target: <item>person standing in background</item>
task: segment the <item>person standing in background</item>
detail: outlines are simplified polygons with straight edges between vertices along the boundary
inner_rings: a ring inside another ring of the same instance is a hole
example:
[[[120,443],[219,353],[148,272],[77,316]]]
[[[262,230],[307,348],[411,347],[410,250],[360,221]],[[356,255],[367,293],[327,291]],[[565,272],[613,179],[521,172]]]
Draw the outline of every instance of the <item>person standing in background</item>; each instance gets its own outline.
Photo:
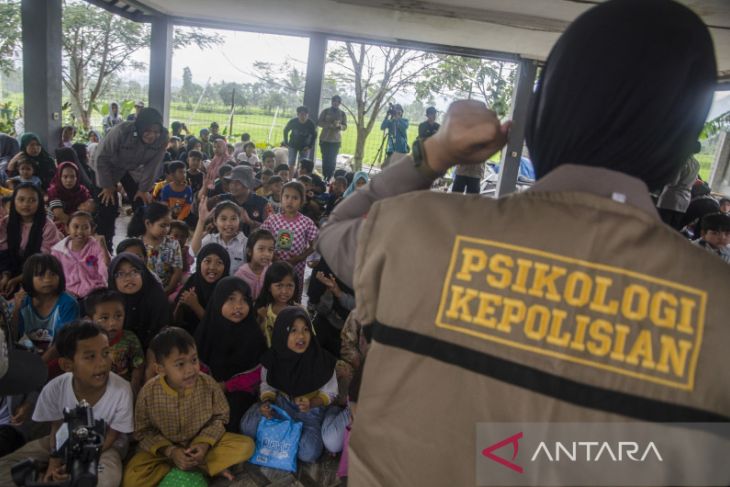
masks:
[[[339,108],[341,104],[341,98],[338,94],[331,98],[331,107],[325,109],[320,113],[318,121],[318,126],[322,128],[320,135],[320,147],[322,154],[323,175],[326,182],[333,176],[336,165],[336,161],[341,145],[341,132],[347,129],[347,117],[344,111]]]

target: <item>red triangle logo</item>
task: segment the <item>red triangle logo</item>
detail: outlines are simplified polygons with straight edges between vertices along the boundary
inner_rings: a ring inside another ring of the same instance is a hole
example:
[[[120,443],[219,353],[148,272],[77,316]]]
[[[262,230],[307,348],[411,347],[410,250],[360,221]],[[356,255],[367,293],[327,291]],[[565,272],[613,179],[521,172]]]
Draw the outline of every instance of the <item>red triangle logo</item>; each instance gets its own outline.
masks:
[[[517,458],[519,447],[519,440],[523,437],[523,433],[519,431],[519,433],[504,439],[486,448],[482,451],[482,455],[520,474],[524,472],[523,468],[512,462]],[[513,454],[511,460],[508,460],[502,457],[495,455],[493,452],[511,443],[513,450]]]

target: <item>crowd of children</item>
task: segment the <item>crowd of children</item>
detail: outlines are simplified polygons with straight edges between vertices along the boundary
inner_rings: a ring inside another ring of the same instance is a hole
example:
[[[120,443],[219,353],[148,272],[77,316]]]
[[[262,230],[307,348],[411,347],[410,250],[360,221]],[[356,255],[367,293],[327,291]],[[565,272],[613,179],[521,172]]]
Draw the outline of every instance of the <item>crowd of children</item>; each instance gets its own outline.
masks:
[[[297,457],[304,462],[315,462],[328,446],[331,453],[341,452],[349,418],[346,393],[355,365],[341,361],[339,334],[354,303],[353,290],[342,289],[313,249],[319,227],[342,200],[367,182],[367,174],[339,170],[331,181],[323,181],[310,159],[300,159],[296,165],[278,164],[273,150],[258,151],[249,139],[232,147],[213,127],[200,131],[200,137],[173,136],[159,182],[153,190],[154,201],[134,210],[124,239],[113,249],[96,233],[98,193],[85,144],[74,144],[71,130],[65,132],[63,160],[54,161],[31,133],[21,138],[21,152],[10,162],[1,192],[5,197],[0,224],[0,321],[13,346],[36,351],[48,368],[48,382],[41,391],[21,397],[0,397],[0,437],[13,439],[0,450],[0,484],[10,483],[10,468],[20,459],[33,458],[48,466],[40,474],[44,481],[62,481],[68,474],[59,458],[49,455],[55,448],[65,409],[84,399],[108,426],[99,468],[99,485],[155,485],[169,475],[231,476],[228,469],[253,455],[257,425],[261,417],[271,417],[273,403],[304,424]],[[305,290],[305,268],[312,268],[309,290]],[[46,429],[29,428],[30,422],[47,423]]]
[[[258,151],[248,136],[234,147],[212,125],[198,134],[173,137],[153,201],[133,212],[126,237],[111,250],[102,236],[96,235],[98,191],[85,144],[71,144],[57,165],[32,133],[21,137],[21,150],[9,163],[0,192],[5,197],[0,224],[0,321],[13,346],[37,352],[48,367],[49,381],[43,389],[21,397],[0,397],[0,484],[9,483],[11,465],[28,457],[47,462],[44,480],[63,480],[67,474],[58,458],[51,456],[65,408],[84,398],[109,426],[100,461],[100,485],[156,485],[168,476],[200,475],[232,477],[229,468],[253,455],[258,422],[273,415],[273,404],[304,425],[297,455],[302,462],[314,462],[326,451],[336,453],[345,450],[367,346],[355,313],[355,292],[338,279],[314,250],[319,228],[338,205],[368,183],[368,173],[337,170],[328,182],[319,175],[311,158],[279,164],[273,150]],[[693,200],[698,213],[682,230],[697,243],[730,264],[730,199],[718,200],[700,189]],[[48,423],[45,437],[29,437],[29,421]],[[309,284],[304,283],[307,266],[312,270]],[[345,458],[340,473],[346,475]]]

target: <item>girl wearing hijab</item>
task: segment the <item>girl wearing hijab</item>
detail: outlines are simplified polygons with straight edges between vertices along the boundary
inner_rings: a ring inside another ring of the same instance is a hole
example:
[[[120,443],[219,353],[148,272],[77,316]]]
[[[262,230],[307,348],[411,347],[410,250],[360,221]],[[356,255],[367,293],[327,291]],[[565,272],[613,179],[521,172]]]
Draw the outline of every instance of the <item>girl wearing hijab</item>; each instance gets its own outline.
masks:
[[[222,245],[215,243],[209,243],[202,247],[197,255],[196,262],[196,271],[184,284],[178,296],[173,321],[178,326],[193,334],[204,315],[217,284],[225,277],[229,275],[230,269],[230,256]]]
[[[39,138],[35,133],[27,132],[21,136],[20,143],[20,151],[8,164],[7,173],[13,176],[17,174],[16,164],[21,155],[24,155],[35,163],[36,167],[36,171],[35,175],[40,178],[43,189],[47,189],[56,171],[56,164],[54,160],[42,146]]]
[[[303,462],[315,462],[322,453],[323,445],[321,430],[325,407],[337,397],[338,387],[335,371],[336,359],[320,347],[318,340],[313,337],[313,328],[307,312],[299,307],[292,306],[284,309],[279,313],[275,322],[272,338],[272,347],[263,355],[261,362],[263,366],[261,374],[260,402],[249,409],[241,422],[241,431],[252,438],[256,437],[257,427],[261,416],[272,417],[274,413],[271,408],[272,403],[283,409],[295,420],[304,423],[299,445],[298,458]]]
[[[211,376],[219,382],[228,400],[230,408],[230,418],[227,427],[231,432],[237,432],[242,416],[256,401],[255,393],[261,378],[261,356],[267,349],[265,339],[256,321],[250,288],[242,279],[231,276],[223,279],[216,285],[204,316],[197,329],[195,335],[199,359],[208,366]]]
[[[347,197],[355,191],[363,186],[368,183],[369,177],[367,173],[363,171],[360,171],[355,174],[351,183],[345,192],[343,198]]]
[[[125,311],[124,328],[133,331],[139,338],[143,348],[147,348],[150,341],[160,329],[168,325],[170,318],[169,304],[166,296],[159,281],[155,278],[141,259],[132,253],[122,252],[113,259],[109,267],[109,288],[123,294]]]
[[[48,192],[49,209],[53,212],[55,221],[65,226],[68,222],[71,215],[77,211],[83,204],[92,199],[92,195],[86,187],[80,183],[79,170],[73,162],[67,161],[62,163],[58,166],[56,174],[52,180]],[[88,207],[83,209],[88,212]]]

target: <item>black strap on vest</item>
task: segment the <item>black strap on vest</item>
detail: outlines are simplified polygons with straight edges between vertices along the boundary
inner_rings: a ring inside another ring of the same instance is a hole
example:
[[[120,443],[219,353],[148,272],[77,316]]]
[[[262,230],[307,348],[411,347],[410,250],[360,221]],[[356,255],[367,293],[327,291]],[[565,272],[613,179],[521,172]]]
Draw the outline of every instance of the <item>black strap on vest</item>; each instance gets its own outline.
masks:
[[[658,422],[729,422],[730,418],[713,412],[656,400],[585,384],[561,377],[527,366],[428,336],[375,322],[370,327],[373,340],[388,346],[399,348],[416,354],[430,357],[436,360],[454,365],[479,374],[561,400],[592,409],[601,410],[645,421]]]

